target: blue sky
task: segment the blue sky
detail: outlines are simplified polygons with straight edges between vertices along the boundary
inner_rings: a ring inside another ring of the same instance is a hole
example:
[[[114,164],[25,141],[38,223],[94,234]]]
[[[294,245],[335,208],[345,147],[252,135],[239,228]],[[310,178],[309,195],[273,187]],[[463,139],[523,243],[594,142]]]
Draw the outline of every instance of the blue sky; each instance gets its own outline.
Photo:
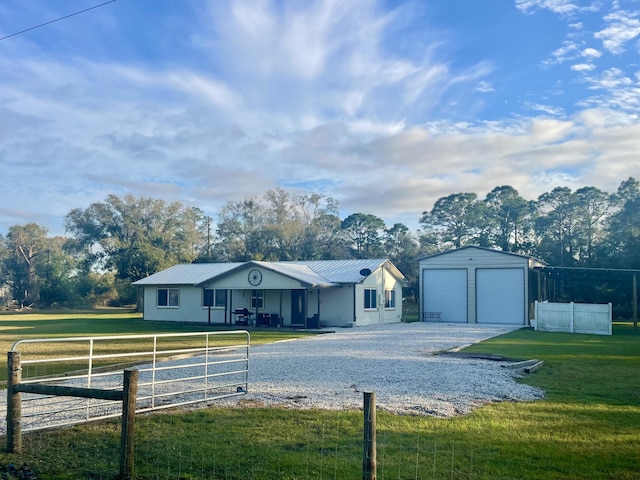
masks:
[[[213,217],[222,205],[280,187],[292,193],[321,193],[339,200],[342,217],[358,212],[377,214],[389,225],[399,221],[416,230],[422,212],[430,209],[438,198],[457,192],[475,192],[481,197],[498,185],[511,185],[529,200],[557,186],[594,186],[613,193],[626,177],[640,178],[640,0],[424,0],[420,1],[118,0],[105,6],[0,41],[0,233],[15,224],[36,222],[49,228],[51,234],[64,234],[63,217],[73,208],[84,208],[110,194],[150,196],[197,206]],[[0,38],[96,5],[105,0],[3,0],[0,4]]]

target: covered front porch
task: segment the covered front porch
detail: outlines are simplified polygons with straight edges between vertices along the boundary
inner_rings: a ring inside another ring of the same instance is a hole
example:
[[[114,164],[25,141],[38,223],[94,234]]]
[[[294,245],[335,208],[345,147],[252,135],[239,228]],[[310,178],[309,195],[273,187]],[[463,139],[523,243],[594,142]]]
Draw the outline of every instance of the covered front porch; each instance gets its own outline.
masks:
[[[237,326],[281,328],[286,327],[312,329],[317,329],[323,326],[321,318],[321,289],[234,289],[227,291],[228,300],[224,308],[224,323]],[[205,288],[203,293],[204,297],[215,299],[216,292]],[[206,309],[215,309],[214,304],[206,304]]]

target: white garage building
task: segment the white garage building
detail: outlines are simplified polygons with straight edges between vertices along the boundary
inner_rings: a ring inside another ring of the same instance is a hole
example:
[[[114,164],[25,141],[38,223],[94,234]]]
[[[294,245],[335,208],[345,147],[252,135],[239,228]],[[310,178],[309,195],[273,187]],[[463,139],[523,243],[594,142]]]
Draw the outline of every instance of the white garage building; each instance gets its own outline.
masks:
[[[480,247],[470,246],[421,258],[419,264],[420,318],[424,321],[435,321],[463,323],[528,325],[529,321],[529,272],[535,267],[543,267],[544,263],[530,257]]]

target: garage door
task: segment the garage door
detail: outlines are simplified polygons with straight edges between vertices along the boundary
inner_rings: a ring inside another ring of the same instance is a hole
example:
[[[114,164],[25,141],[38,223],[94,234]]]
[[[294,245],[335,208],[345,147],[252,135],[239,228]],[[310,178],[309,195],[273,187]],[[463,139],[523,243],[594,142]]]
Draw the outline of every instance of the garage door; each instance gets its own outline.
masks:
[[[467,323],[467,269],[435,269],[433,270],[423,270],[423,290],[422,294],[423,304],[423,312],[437,312],[441,313],[441,321],[446,322],[452,322]]]
[[[519,268],[511,268],[507,269],[476,269],[476,289],[477,323],[511,324],[524,325],[525,313],[524,270]]]

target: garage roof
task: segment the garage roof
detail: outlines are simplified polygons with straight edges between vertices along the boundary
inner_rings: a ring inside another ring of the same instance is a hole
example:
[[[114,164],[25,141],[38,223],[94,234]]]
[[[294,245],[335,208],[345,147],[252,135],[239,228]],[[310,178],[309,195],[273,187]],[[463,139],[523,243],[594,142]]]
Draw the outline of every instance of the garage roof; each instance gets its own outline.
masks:
[[[426,259],[449,254],[453,252],[458,252],[469,249],[481,250],[497,254],[506,255],[517,257],[530,260],[533,266],[539,267],[547,264],[546,262],[530,256],[499,250],[484,247],[474,246],[470,245],[433,254],[427,255],[418,259],[419,261]]]

